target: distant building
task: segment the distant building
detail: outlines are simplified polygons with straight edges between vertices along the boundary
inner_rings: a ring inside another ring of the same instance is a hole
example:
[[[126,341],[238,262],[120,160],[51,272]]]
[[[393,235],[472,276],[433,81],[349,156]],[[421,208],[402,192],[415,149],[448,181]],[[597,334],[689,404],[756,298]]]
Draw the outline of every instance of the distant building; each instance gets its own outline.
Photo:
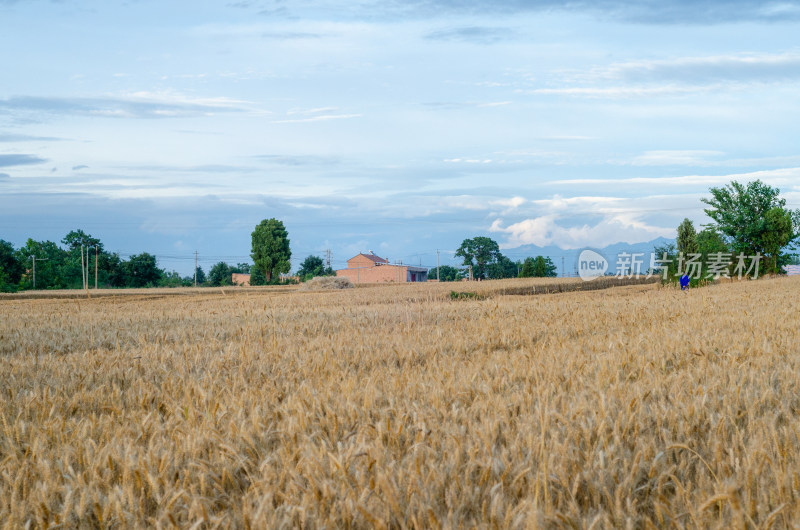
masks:
[[[336,275],[350,279],[354,283],[371,283],[394,282],[400,283],[409,282],[427,282],[428,268],[405,265],[389,264],[388,260],[375,255],[370,250],[369,254],[360,253],[347,261],[347,269],[336,270]]]
[[[250,285],[251,274],[233,273],[231,282],[233,285],[246,286]]]
[[[796,275],[800,275],[800,265],[787,265],[783,267],[783,268],[787,275],[790,276]]]

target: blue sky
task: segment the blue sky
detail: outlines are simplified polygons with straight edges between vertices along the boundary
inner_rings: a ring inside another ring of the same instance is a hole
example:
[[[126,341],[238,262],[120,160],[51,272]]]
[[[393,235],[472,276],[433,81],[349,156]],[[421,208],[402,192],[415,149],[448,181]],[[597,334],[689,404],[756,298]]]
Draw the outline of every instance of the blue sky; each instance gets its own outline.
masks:
[[[20,246],[29,237],[58,241],[71,229],[82,228],[124,255],[147,251],[158,255],[161,266],[190,274],[196,249],[206,270],[216,261],[248,261],[251,229],[263,218],[279,217],[289,229],[295,263],[331,248],[335,267],[358,252],[370,250],[391,260],[434,265],[436,248],[446,264],[463,238],[487,234],[507,249],[529,244],[575,248],[671,237],[682,218],[707,223],[700,200],[712,186],[758,178],[781,189],[792,207],[800,207],[800,154],[797,141],[800,118],[800,2],[732,1],[597,2],[428,0],[412,1],[257,1],[204,2],[0,0],[0,237]]]

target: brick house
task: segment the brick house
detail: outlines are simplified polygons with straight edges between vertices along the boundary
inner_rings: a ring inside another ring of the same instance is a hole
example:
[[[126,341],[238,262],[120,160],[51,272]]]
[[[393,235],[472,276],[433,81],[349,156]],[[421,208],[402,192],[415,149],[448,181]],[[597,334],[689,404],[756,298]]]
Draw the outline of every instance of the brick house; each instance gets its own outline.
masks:
[[[250,285],[251,274],[233,273],[231,281],[232,285],[246,286]]]
[[[405,265],[389,264],[388,260],[375,255],[370,250],[369,254],[360,253],[347,261],[347,269],[336,270],[336,275],[350,279],[354,283],[409,282],[427,282],[428,268]]]

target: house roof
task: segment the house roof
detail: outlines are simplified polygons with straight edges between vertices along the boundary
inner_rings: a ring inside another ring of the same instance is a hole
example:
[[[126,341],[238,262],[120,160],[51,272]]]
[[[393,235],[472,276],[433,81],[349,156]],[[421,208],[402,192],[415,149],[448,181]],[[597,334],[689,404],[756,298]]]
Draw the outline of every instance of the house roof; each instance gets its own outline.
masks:
[[[365,257],[376,263],[388,263],[388,260],[385,259],[380,257],[373,254],[367,254],[361,253],[356,256],[354,256],[351,260],[361,256]]]

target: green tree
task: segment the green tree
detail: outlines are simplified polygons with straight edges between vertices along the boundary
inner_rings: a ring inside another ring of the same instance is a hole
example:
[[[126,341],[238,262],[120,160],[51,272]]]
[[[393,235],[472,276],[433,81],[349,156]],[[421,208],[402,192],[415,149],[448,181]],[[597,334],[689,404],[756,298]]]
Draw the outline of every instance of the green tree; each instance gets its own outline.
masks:
[[[231,267],[224,262],[219,262],[210,269],[208,276],[208,283],[212,286],[221,286],[230,285],[232,276]]]
[[[4,240],[0,239],[0,291],[4,292],[15,291],[18,286],[25,271],[25,267],[20,261],[18,256],[12,244]]]
[[[722,236],[713,227],[707,227],[697,234],[697,252],[701,253],[704,257],[712,253],[716,253],[720,252],[727,253],[731,252],[730,247]]]
[[[731,254],[731,249],[723,237],[716,230],[711,227],[706,227],[697,234],[697,251],[701,256],[702,269],[701,278],[706,278],[708,271],[708,265],[711,254]]]
[[[325,269],[324,267],[324,263],[321,257],[310,255],[301,263],[297,273],[302,282],[317,276],[322,276]]]
[[[495,261],[500,253],[498,244],[490,238],[482,236],[478,236],[470,239],[465,239],[457,250],[454,256],[463,258],[463,266],[472,266],[474,278],[485,278],[488,271],[487,266]]]
[[[32,239],[28,239],[25,245],[16,251],[17,259],[30,273],[23,277],[20,285],[24,289],[30,289],[34,287],[33,266],[33,257],[35,257],[35,288],[40,289],[59,289],[65,287],[61,274],[66,253],[53,242],[49,241],[36,241]]]
[[[765,227],[765,231],[761,241],[763,245],[766,256],[771,257],[771,262],[770,269],[774,272],[781,272],[782,266],[790,262],[791,256],[783,254],[781,251],[786,247],[799,235],[800,229],[800,216],[796,224],[792,216],[792,212],[788,210],[778,207],[774,207],[767,211],[764,219]]]
[[[184,280],[177,271],[172,271],[170,272],[165,272],[159,280],[157,285],[160,287],[171,287],[169,288],[179,287],[183,286]]]
[[[535,258],[528,257],[523,261],[519,276],[520,278],[535,277]]]
[[[255,266],[251,268],[250,286],[258,286],[267,285],[268,283],[265,275],[261,268]]]
[[[711,226],[730,239],[731,249],[736,254],[741,253],[750,256],[760,252],[765,258],[768,272],[780,272],[780,266],[789,259],[789,255],[782,252],[800,236],[800,210],[787,210],[785,199],[780,198],[780,190],[757,180],[744,185],[734,181],[723,187],[709,189],[713,197],[701,199],[711,207],[704,211],[714,222]]]
[[[652,270],[649,272],[662,278],[662,283],[673,283],[677,281],[678,251],[673,243],[668,243],[654,247],[655,260],[660,260],[660,269],[656,270]],[[666,276],[663,275],[666,269]]]
[[[142,253],[140,254],[131,256],[128,261],[123,262],[123,268],[126,274],[126,282],[127,286],[137,288],[157,285],[164,272],[157,267],[157,262],[156,257],[148,253]]]
[[[529,257],[524,260],[519,276],[520,277],[557,277],[557,269],[550,257],[537,256],[535,257]]]
[[[207,279],[206,280],[206,275],[201,266],[198,266],[196,270],[196,281],[198,285],[201,285],[205,283]],[[193,279],[192,286],[194,282],[194,277]]]
[[[60,242],[67,247],[61,267],[60,275],[64,288],[83,288],[84,271],[88,271],[89,284],[93,285],[95,268],[98,273],[98,284],[108,284],[107,264],[107,255],[100,240],[79,229],[70,231]],[[97,267],[95,267],[95,259],[97,263]]]
[[[93,237],[82,230],[78,229],[69,232],[62,240],[62,244],[66,245],[69,250],[80,249],[81,245],[88,247],[93,247],[98,246],[100,251],[102,248],[102,244],[99,239]]]
[[[557,277],[557,271],[555,266],[552,261],[549,257],[537,256],[534,261],[534,277]]]
[[[443,265],[439,267],[439,281],[444,282],[460,281],[464,276],[463,271],[455,267],[448,265]],[[428,273],[428,279],[437,279],[437,268],[431,268]]]
[[[490,279],[494,279],[513,278],[518,276],[519,270],[519,263],[513,261],[509,258],[498,252],[495,260],[487,265],[487,274]]]
[[[290,269],[291,250],[289,244],[288,233],[281,221],[273,218],[261,221],[252,233],[252,250],[251,255],[256,267],[262,271],[268,283],[272,281],[273,277],[277,277],[281,273],[288,273]]]
[[[246,263],[237,263],[237,265],[230,268],[232,273],[247,274],[251,274],[251,265]]]
[[[678,252],[687,256],[698,252],[697,234],[692,221],[687,218],[686,217],[677,229],[677,237],[676,244]]]
[[[112,287],[125,287],[127,283],[126,275],[126,271],[122,261],[118,253],[113,253],[109,254],[105,254],[104,270],[106,271],[106,284]]]

